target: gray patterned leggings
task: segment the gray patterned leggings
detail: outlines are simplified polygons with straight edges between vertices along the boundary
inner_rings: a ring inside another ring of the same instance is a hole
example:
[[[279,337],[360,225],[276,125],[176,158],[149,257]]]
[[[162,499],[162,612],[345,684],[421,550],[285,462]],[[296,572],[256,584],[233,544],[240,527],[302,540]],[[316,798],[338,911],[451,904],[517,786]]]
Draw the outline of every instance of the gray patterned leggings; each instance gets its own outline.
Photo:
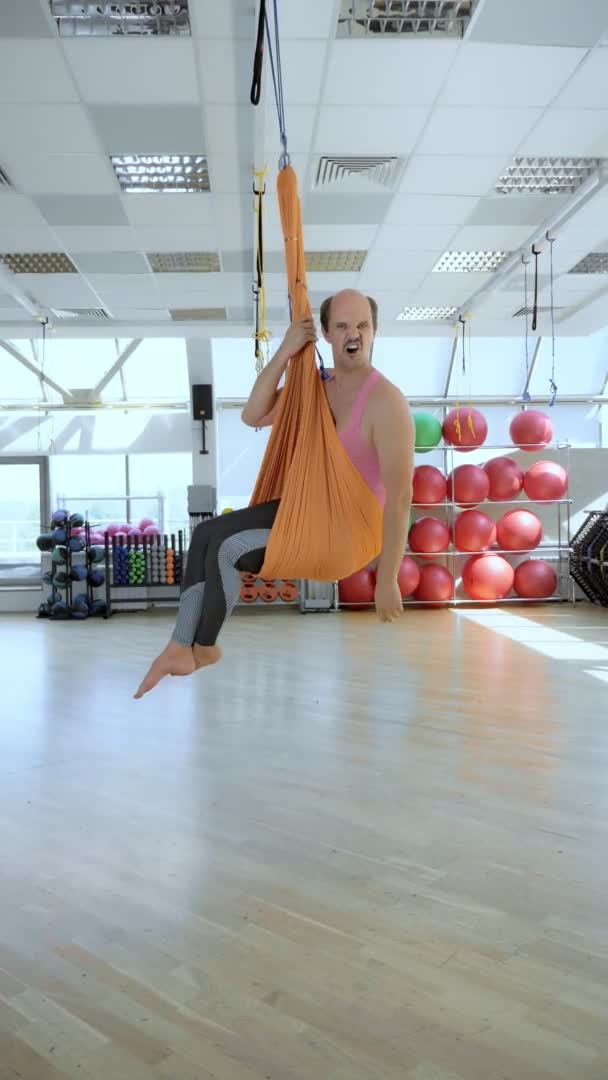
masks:
[[[241,586],[240,572],[259,573],[263,563],[266,547],[279,505],[279,499],[214,518],[197,526],[193,533],[188,554],[176,624],[172,636],[174,642],[187,646],[194,644],[212,645],[216,642],[225,619],[230,615],[238,599]]]

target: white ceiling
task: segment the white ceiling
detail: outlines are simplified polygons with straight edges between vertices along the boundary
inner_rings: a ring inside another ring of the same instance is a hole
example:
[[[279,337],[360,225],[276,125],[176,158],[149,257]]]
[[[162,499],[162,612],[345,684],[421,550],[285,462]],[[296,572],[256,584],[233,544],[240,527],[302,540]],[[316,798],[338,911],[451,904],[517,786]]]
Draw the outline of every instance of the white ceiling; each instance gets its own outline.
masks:
[[[46,0],[23,0],[0,6],[0,168],[11,184],[0,191],[0,253],[66,252],[77,267],[78,274],[19,274],[0,283],[0,334],[23,337],[37,324],[15,297],[22,289],[42,308],[104,308],[111,318],[102,324],[58,324],[57,334],[187,335],[251,335],[254,226],[252,187],[254,166],[268,165],[265,231],[267,301],[273,331],[287,316],[281,233],[273,185],[281,149],[269,68],[264,75],[264,100],[256,110],[249,102],[256,24],[255,0],[189,0],[192,34],[190,38],[60,38]],[[397,322],[404,305],[465,307],[479,288],[496,285],[472,305],[475,332],[497,336],[522,333],[522,320],[512,316],[523,303],[523,270],[503,280],[488,273],[434,274],[436,259],[446,250],[527,251],[546,223],[567,203],[565,197],[497,195],[495,183],[516,154],[608,157],[608,7],[603,0],[509,0],[478,0],[465,40],[368,38],[336,39],[338,0],[278,0],[288,145],[302,195],[306,249],[367,251],[361,273],[308,273],[308,285],[314,300],[346,286],[360,287],[379,300],[383,334],[449,334],[446,324]],[[587,334],[608,323],[608,276],[567,274],[588,252],[608,250],[608,187],[601,189],[554,234],[556,303],[561,334]],[[122,195],[110,163],[110,154],[207,154],[211,193]],[[395,187],[372,183],[312,190],[320,155],[376,155],[403,158]],[[144,254],[153,251],[217,251],[221,273],[153,274]],[[226,307],[227,322],[192,325],[171,322],[169,307]],[[548,252],[541,257],[541,303],[548,304]]]

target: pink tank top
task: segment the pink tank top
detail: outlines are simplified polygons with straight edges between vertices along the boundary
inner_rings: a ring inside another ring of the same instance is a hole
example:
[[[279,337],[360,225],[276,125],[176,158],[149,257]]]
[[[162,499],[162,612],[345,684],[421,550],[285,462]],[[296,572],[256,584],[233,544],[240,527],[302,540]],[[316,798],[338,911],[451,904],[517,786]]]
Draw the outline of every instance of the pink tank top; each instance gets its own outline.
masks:
[[[367,444],[361,434],[361,422],[364,410],[371,391],[381,377],[379,371],[373,370],[363,385],[355,402],[351,416],[346,428],[337,432],[340,440],[352,462],[357,468],[380,503],[384,506],[386,496],[384,487],[382,483],[379,459],[376,450]]]

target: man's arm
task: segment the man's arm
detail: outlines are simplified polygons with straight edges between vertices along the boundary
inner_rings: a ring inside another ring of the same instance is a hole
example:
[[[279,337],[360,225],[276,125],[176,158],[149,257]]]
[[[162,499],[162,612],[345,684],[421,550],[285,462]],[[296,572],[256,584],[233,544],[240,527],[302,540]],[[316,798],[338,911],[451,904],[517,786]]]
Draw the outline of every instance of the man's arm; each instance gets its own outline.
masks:
[[[392,621],[402,613],[402,604],[397,578],[407,539],[409,514],[411,509],[415,434],[414,423],[406,400],[397,388],[389,384],[382,387],[382,396],[378,399],[373,426],[373,441],[379,457],[381,477],[386,493],[383,529],[383,545],[376,573],[376,608],[381,621]]]
[[[267,426],[272,420],[273,413],[280,393],[278,386],[291,358],[309,341],[317,341],[313,319],[302,319],[294,322],[289,327],[279,348],[268,365],[263,369],[256,381],[246,404],[242,411],[241,418],[246,425],[253,427]]]

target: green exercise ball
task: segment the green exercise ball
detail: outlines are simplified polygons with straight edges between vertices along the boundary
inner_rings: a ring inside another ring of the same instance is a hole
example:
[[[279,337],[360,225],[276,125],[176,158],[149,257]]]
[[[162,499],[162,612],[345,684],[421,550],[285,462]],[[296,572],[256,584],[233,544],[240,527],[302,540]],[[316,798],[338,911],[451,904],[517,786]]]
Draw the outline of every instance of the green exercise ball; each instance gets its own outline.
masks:
[[[61,545],[53,548],[52,553],[52,558],[53,562],[58,563],[66,562],[67,558],[66,547]]]
[[[435,417],[428,413],[414,413],[415,433],[415,448],[417,453],[424,453],[429,452],[438,445],[442,436],[442,426],[439,420]]]

